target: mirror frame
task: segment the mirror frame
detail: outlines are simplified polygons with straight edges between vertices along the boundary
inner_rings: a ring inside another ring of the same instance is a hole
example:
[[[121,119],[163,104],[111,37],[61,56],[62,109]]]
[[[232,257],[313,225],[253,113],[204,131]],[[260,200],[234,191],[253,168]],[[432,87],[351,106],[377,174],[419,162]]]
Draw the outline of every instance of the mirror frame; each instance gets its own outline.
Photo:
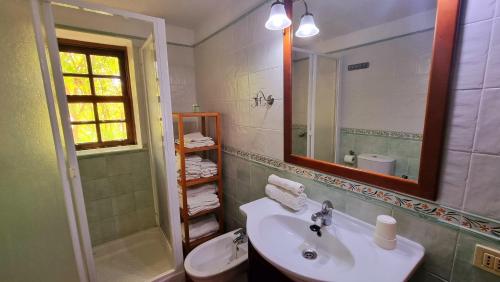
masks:
[[[352,180],[411,195],[432,200],[436,199],[439,185],[440,169],[447,119],[447,108],[452,67],[459,20],[460,0],[437,0],[437,11],[429,82],[422,143],[419,174],[417,182],[388,175],[365,171],[337,164],[296,155],[292,155],[292,63],[293,25],[285,29],[283,35],[284,114],[284,161],[290,163],[310,168]],[[285,0],[285,7],[289,18],[293,19],[293,0]]]

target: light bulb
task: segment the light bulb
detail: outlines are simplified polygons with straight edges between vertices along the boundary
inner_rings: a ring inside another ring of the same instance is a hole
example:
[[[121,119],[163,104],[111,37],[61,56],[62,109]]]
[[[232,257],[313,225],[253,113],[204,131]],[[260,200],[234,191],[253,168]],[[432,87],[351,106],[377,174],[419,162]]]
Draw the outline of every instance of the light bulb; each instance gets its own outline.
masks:
[[[265,24],[265,27],[270,30],[282,30],[286,28],[291,25],[291,21],[286,14],[285,7],[285,6],[282,2],[278,1],[277,1],[272,4],[272,5],[269,17]]]
[[[302,16],[299,27],[296,32],[295,35],[302,38],[306,37],[310,37],[318,34],[319,30],[315,24],[314,19],[312,14],[308,13],[307,13]]]

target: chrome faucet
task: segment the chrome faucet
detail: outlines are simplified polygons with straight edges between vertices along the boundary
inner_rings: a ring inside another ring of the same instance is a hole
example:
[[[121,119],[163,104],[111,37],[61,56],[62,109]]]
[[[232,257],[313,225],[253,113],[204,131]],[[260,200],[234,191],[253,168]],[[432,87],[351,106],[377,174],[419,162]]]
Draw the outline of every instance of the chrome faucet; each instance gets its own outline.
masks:
[[[235,233],[234,231],[234,235],[238,235],[237,236],[233,241],[233,243],[237,246],[239,245],[247,242],[247,237],[244,229],[242,228],[240,229],[238,229]]]
[[[329,200],[325,200],[322,204],[322,208],[321,211],[314,213],[311,215],[311,219],[314,223],[314,224],[310,226],[310,230],[314,232],[320,237],[322,236],[321,229],[324,226],[328,226],[332,224],[333,205]]]

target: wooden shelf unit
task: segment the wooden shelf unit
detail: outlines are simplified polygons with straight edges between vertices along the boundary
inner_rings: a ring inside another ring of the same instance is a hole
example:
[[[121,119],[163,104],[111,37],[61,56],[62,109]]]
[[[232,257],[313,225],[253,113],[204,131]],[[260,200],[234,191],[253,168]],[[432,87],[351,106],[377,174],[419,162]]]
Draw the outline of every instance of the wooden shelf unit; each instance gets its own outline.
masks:
[[[222,146],[221,117],[220,113],[214,112],[181,113],[177,112],[173,114],[174,121],[177,121],[179,142],[175,147],[176,152],[179,156],[180,160],[180,178],[178,182],[182,190],[182,207],[188,207],[187,200],[187,190],[201,184],[216,182],[217,186],[217,194],[219,199],[220,207],[200,212],[189,216],[187,208],[180,208],[181,221],[184,223],[184,229],[185,239],[183,239],[183,247],[186,254],[198,245],[211,239],[223,233],[224,223],[223,194],[222,165]],[[212,151],[216,151],[217,159],[217,175],[212,177],[190,180],[186,180],[186,170],[185,161],[186,155],[199,152],[206,154]],[[195,148],[185,148],[184,143],[184,124],[185,118],[199,118],[201,123],[201,133],[207,137],[207,122],[215,120],[215,137],[214,139],[215,145]],[[208,234],[205,236],[192,241],[189,240],[189,224],[190,220],[201,217],[209,214],[215,214],[219,224],[219,228],[216,232]]]

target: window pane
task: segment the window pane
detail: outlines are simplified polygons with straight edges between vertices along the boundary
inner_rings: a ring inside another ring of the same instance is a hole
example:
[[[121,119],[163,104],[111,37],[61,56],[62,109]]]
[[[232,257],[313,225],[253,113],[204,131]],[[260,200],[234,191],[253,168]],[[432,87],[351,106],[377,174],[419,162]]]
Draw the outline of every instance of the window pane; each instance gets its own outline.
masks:
[[[125,115],[124,104],[119,102],[117,103],[99,103],[97,104],[99,120],[103,121],[116,120],[125,120]]]
[[[91,103],[69,103],[68,106],[69,107],[70,119],[72,121],[95,121],[93,104]]]
[[[122,94],[122,87],[121,80],[116,78],[111,79],[109,78],[94,78],[95,95],[100,96],[121,96]]]
[[[95,124],[84,124],[80,125],[72,125],[72,130],[75,143],[78,144],[97,142],[98,141],[97,137],[96,126]]]
[[[101,136],[103,142],[110,141],[119,141],[126,140],[127,136],[126,123],[122,122],[123,123],[108,123],[100,124]]]
[[[74,53],[64,52],[60,52],[60,55],[61,65],[63,73],[88,74],[88,68],[85,54]]]
[[[119,62],[118,58],[117,57],[105,56],[91,55],[91,59],[92,69],[93,74],[106,75],[120,75]]]
[[[71,77],[65,76],[64,78],[65,90],[67,95],[91,95],[91,91],[89,78],[81,77]]]

